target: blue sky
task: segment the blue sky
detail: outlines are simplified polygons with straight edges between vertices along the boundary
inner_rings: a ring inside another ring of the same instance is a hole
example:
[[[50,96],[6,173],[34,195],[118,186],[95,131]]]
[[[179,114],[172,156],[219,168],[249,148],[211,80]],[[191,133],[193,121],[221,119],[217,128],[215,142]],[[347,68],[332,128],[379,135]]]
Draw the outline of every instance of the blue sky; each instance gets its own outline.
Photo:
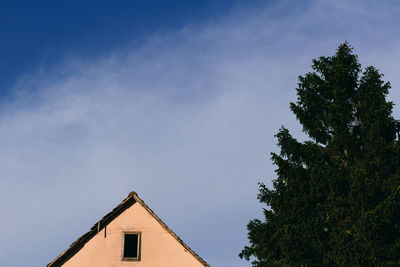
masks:
[[[270,185],[275,173],[268,154],[277,149],[274,135],[283,124],[298,138],[304,138],[299,125],[289,110],[289,102],[296,99],[297,76],[310,71],[311,59],[332,54],[340,43],[347,39],[353,46],[363,66],[375,65],[393,86],[389,98],[396,103],[400,102],[398,66],[400,59],[400,5],[398,1],[256,1],[81,1],[1,2],[0,27],[2,36],[0,46],[0,148],[0,212],[3,216],[0,225],[4,229],[0,243],[0,266],[43,266],[53,259],[133,190],[190,246],[211,265],[235,267],[249,266],[248,262],[239,259],[238,254],[247,243],[246,225],[250,219],[262,216],[262,206],[256,201],[257,181]],[[399,106],[394,107],[394,116],[400,118]]]
[[[124,46],[128,43],[139,45],[148,37],[158,31],[166,31],[179,29],[188,23],[217,19],[222,15],[228,13],[238,1],[189,0],[185,1],[132,1],[122,0],[117,2],[104,0],[80,1],[1,1],[0,6],[0,26],[2,38],[1,46],[0,81],[3,94],[6,88],[21,72],[28,71],[39,63],[49,64],[59,61],[65,54],[70,53],[86,58],[93,57],[119,47]]]

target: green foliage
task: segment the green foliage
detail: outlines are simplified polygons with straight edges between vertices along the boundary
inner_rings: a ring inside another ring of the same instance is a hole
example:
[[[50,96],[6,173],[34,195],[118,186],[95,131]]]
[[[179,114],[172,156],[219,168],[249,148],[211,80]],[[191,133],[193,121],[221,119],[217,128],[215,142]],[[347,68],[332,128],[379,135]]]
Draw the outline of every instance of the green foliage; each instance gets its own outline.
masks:
[[[276,136],[280,150],[279,154],[272,153],[272,159],[277,168],[277,177],[273,182],[273,190],[261,183],[258,199],[268,207],[264,211],[264,221],[252,220],[248,225],[248,236],[251,245],[243,250],[239,256],[248,260],[255,259],[252,266],[400,266],[400,165],[399,122],[392,117],[392,103],[385,100],[391,85],[382,81],[382,75],[373,67],[367,67],[363,73],[357,57],[347,42],[339,46],[334,55],[313,60],[313,72],[300,76],[297,91],[298,98],[296,103],[291,103],[290,107],[303,127],[303,131],[309,136],[309,141],[300,142],[291,136],[288,130],[282,127]]]

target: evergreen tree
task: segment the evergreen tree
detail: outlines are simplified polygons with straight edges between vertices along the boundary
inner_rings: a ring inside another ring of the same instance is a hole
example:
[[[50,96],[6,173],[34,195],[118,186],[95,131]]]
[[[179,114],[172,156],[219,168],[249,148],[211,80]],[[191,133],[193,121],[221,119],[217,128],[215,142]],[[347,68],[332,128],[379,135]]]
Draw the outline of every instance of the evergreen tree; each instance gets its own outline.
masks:
[[[400,266],[400,165],[399,122],[392,117],[392,103],[385,100],[391,84],[382,81],[382,76],[375,67],[368,66],[363,73],[357,57],[347,42],[340,45],[333,56],[314,59],[311,72],[299,77],[296,103],[290,103],[291,110],[303,127],[303,131],[309,136],[309,141],[300,142],[291,136],[288,130],[282,127],[276,136],[280,150],[279,154],[272,153],[272,159],[277,168],[277,177],[273,182],[273,190],[260,183],[258,199],[268,207],[264,209],[265,221],[256,219],[248,222],[248,236],[251,245],[243,250],[239,256],[248,260],[254,257],[253,266]]]

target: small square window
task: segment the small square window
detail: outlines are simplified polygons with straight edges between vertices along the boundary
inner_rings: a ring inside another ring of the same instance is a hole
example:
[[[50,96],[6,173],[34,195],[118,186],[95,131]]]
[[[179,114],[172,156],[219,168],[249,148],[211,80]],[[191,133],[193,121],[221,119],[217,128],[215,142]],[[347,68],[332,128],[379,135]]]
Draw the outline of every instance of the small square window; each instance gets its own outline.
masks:
[[[133,260],[140,260],[140,240],[141,234],[136,232],[137,233],[124,233],[123,236],[123,255],[122,260],[128,260],[126,261]]]

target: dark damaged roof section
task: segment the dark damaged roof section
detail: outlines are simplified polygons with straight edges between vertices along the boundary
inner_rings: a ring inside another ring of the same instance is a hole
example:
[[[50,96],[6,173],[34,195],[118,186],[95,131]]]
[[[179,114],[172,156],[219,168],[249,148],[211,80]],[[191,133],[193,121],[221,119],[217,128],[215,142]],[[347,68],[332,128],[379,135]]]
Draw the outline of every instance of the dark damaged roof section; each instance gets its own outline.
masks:
[[[120,204],[109,213],[91,227],[89,231],[80,237],[74,242],[72,243],[68,249],[63,252],[55,259],[46,266],[49,267],[58,267],[63,265],[67,261],[71,258],[92,238],[112,221],[127,209],[137,202],[141,204],[179,243],[196,258],[206,267],[210,267],[210,265],[206,262],[198,255],[176,235],[155,213],[145,204],[143,200],[139,198],[136,192],[132,191]]]

